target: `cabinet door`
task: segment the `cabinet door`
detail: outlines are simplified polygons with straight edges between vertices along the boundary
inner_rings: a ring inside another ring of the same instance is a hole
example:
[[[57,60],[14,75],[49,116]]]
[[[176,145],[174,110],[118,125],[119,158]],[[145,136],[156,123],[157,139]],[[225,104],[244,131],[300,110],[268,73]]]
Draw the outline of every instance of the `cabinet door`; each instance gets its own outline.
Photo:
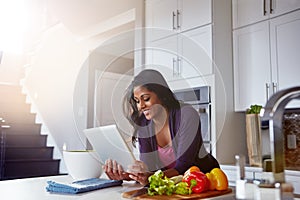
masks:
[[[267,93],[266,83],[270,83],[270,61],[269,38],[269,25],[267,21],[266,21],[253,25],[237,30],[233,31],[233,40],[234,62],[234,81],[235,111],[244,111],[248,108],[253,104],[258,104],[265,105],[267,98]]]
[[[182,77],[187,78],[195,77],[200,76],[211,74],[213,73],[212,50],[212,25],[206,25],[208,26],[198,28],[194,30],[186,32],[179,37],[180,45],[181,49],[180,53],[182,58],[181,60],[182,64],[181,69],[181,73]]]
[[[269,5],[270,4],[266,2],[270,0],[232,0],[233,23],[233,29],[243,26],[258,22],[269,18],[268,15]]]
[[[298,86],[300,85],[300,81],[299,77],[300,71],[300,58],[299,54],[300,50],[300,42],[299,38],[300,34],[300,11],[296,11],[291,13],[271,20],[270,25],[271,52],[272,69],[272,80],[278,88],[274,88],[275,91],[279,89],[284,89],[289,87]]]
[[[147,28],[151,28],[149,32],[150,35],[147,36],[148,40],[154,40],[165,37],[172,34],[177,33],[173,30],[178,28],[177,27],[177,0],[148,0],[146,3],[146,24]]]
[[[156,42],[151,43],[151,48],[153,48],[152,53],[152,63],[146,68],[152,68],[157,70],[161,72],[165,78],[169,81],[177,79],[179,70],[178,56],[177,53],[177,36],[172,36],[170,37],[155,41]]]
[[[290,12],[300,8],[300,1],[298,0],[270,0],[270,7],[272,10],[271,16],[273,17],[275,16],[282,15],[282,14]]]
[[[181,31],[187,30],[193,28],[207,24],[211,23],[212,21],[211,16],[212,14],[211,9],[212,11],[211,4],[211,0],[182,0],[180,1],[179,2],[179,23]]]

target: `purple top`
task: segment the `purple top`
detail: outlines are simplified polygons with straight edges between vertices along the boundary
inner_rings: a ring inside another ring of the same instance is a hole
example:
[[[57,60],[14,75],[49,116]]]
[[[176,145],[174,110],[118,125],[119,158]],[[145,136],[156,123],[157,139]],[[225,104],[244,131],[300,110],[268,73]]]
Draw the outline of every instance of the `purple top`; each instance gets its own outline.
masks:
[[[188,105],[184,105],[179,109],[174,109],[169,112],[169,124],[172,141],[172,145],[175,155],[176,163],[174,168],[180,173],[178,174],[183,174],[188,168],[194,165],[198,166],[201,171],[205,173],[216,167],[220,168],[217,160],[210,154],[206,151],[203,142],[201,132],[200,118],[198,113],[192,106]],[[141,125],[138,130],[137,134],[139,143],[140,156],[140,160],[146,163],[150,171],[155,171],[159,169],[166,169],[164,165],[160,160],[158,156],[157,149],[157,144],[152,120],[148,120],[145,118],[141,120]]]

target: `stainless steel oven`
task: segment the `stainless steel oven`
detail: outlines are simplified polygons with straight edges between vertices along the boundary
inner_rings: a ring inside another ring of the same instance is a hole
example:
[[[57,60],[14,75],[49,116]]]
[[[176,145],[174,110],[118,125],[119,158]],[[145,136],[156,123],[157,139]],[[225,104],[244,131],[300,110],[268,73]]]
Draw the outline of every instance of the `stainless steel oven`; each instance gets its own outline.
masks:
[[[198,112],[200,116],[201,125],[201,129],[203,141],[205,147],[208,152],[212,153],[211,150],[211,106],[210,87],[208,86],[201,86],[203,87],[190,88],[192,89],[179,90],[174,92],[177,99],[184,102],[192,105]]]

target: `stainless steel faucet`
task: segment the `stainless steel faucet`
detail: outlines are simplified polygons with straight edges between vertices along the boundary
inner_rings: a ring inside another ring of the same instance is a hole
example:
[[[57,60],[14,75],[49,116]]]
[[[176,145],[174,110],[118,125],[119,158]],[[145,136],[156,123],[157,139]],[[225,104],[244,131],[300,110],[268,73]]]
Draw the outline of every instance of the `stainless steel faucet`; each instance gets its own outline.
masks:
[[[282,90],[274,94],[267,102],[265,108],[264,115],[261,120],[268,120],[269,122],[270,146],[272,162],[272,170],[274,178],[274,183],[285,183],[284,168],[285,163],[284,152],[284,136],[282,128],[282,120],[284,112],[286,106],[291,100],[296,99],[300,99],[300,86],[298,87],[294,87]]]

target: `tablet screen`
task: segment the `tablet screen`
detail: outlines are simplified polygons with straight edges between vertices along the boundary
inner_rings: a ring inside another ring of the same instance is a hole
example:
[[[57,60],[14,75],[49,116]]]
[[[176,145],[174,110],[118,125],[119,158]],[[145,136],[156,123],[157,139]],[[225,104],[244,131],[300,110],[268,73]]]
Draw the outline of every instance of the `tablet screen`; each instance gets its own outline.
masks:
[[[135,156],[127,145],[122,136],[115,125],[113,124],[114,125],[110,125],[93,128],[87,129],[84,130],[85,135],[95,151],[99,154],[100,161],[103,165],[107,159],[110,159],[115,160],[120,164],[121,164],[123,168],[125,171],[128,169],[128,165],[132,165],[133,164],[135,160]]]

